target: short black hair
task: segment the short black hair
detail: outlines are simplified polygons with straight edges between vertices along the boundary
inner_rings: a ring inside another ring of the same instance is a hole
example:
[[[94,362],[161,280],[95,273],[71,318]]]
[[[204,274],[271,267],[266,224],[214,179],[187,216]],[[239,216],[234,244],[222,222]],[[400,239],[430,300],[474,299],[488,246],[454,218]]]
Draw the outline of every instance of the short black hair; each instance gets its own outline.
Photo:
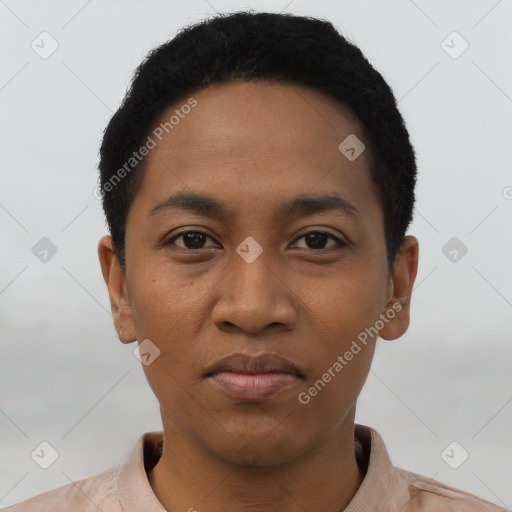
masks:
[[[361,122],[363,129],[363,141],[370,157],[371,177],[377,188],[383,215],[389,274],[393,271],[395,257],[403,242],[406,231],[412,219],[415,198],[416,168],[415,153],[392,91],[380,73],[376,71],[358,47],[339,33],[329,21],[311,17],[246,10],[228,14],[219,14],[181,29],[174,38],[150,51],[136,70],[125,98],[106,128],[100,150],[99,187],[117,261],[125,272],[125,227],[130,205],[141,182],[145,160],[138,155],[138,160],[132,159],[146,140],[154,122],[168,107],[211,84],[258,81],[303,86],[323,94],[352,110]]]

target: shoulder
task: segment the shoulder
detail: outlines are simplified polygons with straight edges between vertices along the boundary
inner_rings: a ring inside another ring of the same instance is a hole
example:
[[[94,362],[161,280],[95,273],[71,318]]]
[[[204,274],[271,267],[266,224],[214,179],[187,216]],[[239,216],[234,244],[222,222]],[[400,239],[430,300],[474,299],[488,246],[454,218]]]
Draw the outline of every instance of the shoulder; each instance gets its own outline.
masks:
[[[400,468],[395,468],[399,479],[407,486],[410,500],[403,512],[435,510],[441,512],[506,512],[508,510],[465,491],[449,486],[425,476],[410,472]]]
[[[368,462],[366,475],[354,500],[351,511],[369,510],[411,512],[507,512],[506,509],[462,490],[449,486],[431,478],[397,467],[393,465],[383,440],[377,431],[369,427],[356,425],[355,436],[359,443],[359,451],[356,444],[356,459],[359,453],[358,465],[364,468],[366,460]]]
[[[115,484],[121,466],[117,466],[101,473],[63,486],[38,495],[2,510],[6,512],[68,512],[72,510],[76,512],[110,512],[122,512],[122,508],[116,496]]]

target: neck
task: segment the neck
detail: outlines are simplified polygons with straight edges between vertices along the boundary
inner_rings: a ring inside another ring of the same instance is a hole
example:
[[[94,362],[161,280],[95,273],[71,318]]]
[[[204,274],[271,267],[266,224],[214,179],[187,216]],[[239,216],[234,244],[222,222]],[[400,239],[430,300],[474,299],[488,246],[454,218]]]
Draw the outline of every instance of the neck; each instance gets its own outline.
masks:
[[[233,464],[216,456],[181,431],[171,422],[164,422],[164,447],[162,455],[155,467],[148,472],[148,480],[157,498],[168,512],[183,511],[234,512],[242,509],[248,512],[290,512],[298,510],[321,510],[327,512],[338,512],[345,509],[357,491],[364,477],[357,464],[355,456],[353,430],[353,416],[345,423],[341,423],[330,435],[302,454],[280,465],[258,467]]]

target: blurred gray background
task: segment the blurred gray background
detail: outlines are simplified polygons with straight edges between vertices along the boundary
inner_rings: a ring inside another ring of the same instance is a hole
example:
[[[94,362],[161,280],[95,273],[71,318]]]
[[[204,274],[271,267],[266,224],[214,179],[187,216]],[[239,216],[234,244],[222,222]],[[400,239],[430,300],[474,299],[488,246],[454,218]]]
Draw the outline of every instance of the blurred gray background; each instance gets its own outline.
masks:
[[[99,147],[103,130],[122,99],[134,69],[149,50],[173,36],[180,27],[215,13],[248,8],[326,17],[361,48],[393,88],[417,152],[419,171],[415,220],[409,231],[420,241],[420,266],[413,296],[411,325],[405,336],[394,342],[379,341],[373,367],[360,399],[356,421],[376,428],[385,440],[394,464],[478,495],[506,507],[512,507],[512,143],[512,0],[434,1],[419,0],[373,1],[224,1],[29,1],[0,0],[1,62],[0,74],[1,134],[0,230],[2,253],[0,272],[0,506],[10,505],[34,495],[92,475],[122,462],[140,433],[161,428],[158,405],[133,354],[134,345],[121,345],[113,329],[108,297],[97,258],[97,242],[106,230],[100,202],[94,197]],[[58,459],[47,469],[40,468],[30,455],[45,440],[58,451]],[[42,237],[48,237],[58,250],[43,261],[35,254]]]

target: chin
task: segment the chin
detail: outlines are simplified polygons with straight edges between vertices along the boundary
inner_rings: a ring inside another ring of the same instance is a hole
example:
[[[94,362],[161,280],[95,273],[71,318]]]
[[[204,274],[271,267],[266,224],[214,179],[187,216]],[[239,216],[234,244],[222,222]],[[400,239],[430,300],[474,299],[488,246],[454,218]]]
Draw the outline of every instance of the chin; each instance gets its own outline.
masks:
[[[289,424],[284,425],[283,418],[278,422],[268,422],[264,425],[260,421],[258,425],[249,426],[245,425],[231,426],[221,438],[217,433],[212,440],[202,440],[216,456],[230,463],[255,468],[260,468],[282,464],[293,460],[307,449],[308,441],[301,436],[298,431],[291,432]],[[311,444],[315,444],[312,439]]]

